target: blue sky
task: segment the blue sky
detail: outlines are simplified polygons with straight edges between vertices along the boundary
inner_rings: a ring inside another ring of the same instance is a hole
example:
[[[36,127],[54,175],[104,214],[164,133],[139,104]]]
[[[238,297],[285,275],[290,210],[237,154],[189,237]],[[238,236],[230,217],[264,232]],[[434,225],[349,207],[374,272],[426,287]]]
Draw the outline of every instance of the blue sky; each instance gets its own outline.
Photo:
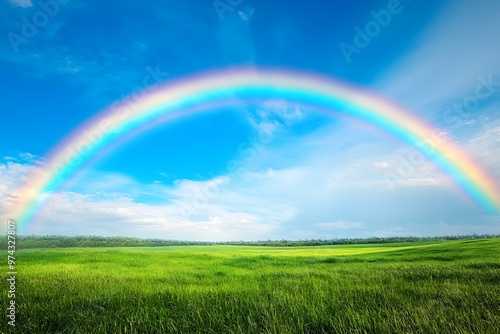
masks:
[[[139,88],[148,89],[163,83],[204,72],[245,66],[288,69],[316,73],[362,87],[406,107],[435,126],[437,134],[460,145],[500,183],[500,40],[499,1],[356,1],[226,1],[129,1],[115,2],[67,0],[1,0],[0,11],[0,75],[2,79],[0,121],[0,219],[7,220],[7,206],[20,195],[16,188],[43,164],[46,154],[78,125]],[[63,190],[49,194],[42,217],[31,233],[76,235],[81,234],[115,235],[200,240],[306,239],[315,238],[500,233],[500,217],[483,213],[432,161],[411,162],[412,148],[368,125],[341,117],[330,117],[291,102],[270,100],[264,103],[214,110],[158,126],[115,149]],[[461,114],[453,105],[472,102],[479,87],[490,94]],[[367,40],[356,35],[367,29],[374,29]]]

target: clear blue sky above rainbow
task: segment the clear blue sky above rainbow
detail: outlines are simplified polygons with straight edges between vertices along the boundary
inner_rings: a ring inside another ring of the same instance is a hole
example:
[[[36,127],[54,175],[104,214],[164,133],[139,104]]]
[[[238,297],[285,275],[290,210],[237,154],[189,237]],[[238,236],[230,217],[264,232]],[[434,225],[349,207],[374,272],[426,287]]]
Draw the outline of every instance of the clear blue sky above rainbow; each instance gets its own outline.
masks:
[[[79,125],[113,103],[141,89],[145,91],[163,83],[209,71],[241,67],[288,69],[315,73],[355,85],[402,105],[435,126],[437,134],[460,145],[495,179],[500,181],[500,42],[498,38],[500,1],[402,1],[264,1],[246,0],[126,1],[118,2],[67,0],[0,0],[0,220],[7,221],[7,206],[19,196],[17,188],[44,164],[48,152]],[[291,102],[270,100],[262,103],[223,108],[162,124],[121,145],[64,188],[47,195],[43,214],[28,233],[42,234],[128,236],[194,240],[312,239],[317,238],[500,233],[500,215],[487,215],[456,186],[432,161],[416,161],[413,148],[369,125],[348,118],[327,116]]]

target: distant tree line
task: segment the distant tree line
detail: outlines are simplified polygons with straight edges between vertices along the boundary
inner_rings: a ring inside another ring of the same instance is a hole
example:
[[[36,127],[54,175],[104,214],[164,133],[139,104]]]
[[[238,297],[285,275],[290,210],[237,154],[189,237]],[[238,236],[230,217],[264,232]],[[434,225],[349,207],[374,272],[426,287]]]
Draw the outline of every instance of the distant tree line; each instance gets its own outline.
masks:
[[[491,234],[485,234],[481,235],[473,234],[471,235],[454,235],[435,237],[416,237],[412,236],[402,237],[387,237],[353,238],[319,239],[297,240],[284,240],[248,241],[209,242],[203,241],[188,241],[157,239],[144,239],[129,237],[76,236],[70,236],[48,235],[43,236],[35,235],[16,235],[16,249],[45,248],[78,247],[149,247],[172,246],[189,246],[200,245],[198,246],[223,245],[262,246],[286,247],[335,245],[358,244],[374,244],[395,243],[456,240],[500,238],[500,234],[495,235]],[[0,239],[0,249],[7,249],[7,236],[3,235]]]

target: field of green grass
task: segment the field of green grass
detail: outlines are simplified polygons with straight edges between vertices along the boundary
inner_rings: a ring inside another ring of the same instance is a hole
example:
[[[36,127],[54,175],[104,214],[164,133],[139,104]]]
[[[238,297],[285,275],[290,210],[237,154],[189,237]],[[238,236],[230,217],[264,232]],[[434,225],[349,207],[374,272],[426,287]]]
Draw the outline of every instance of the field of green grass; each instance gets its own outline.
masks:
[[[403,333],[500,333],[500,239],[443,242],[307,247],[192,246],[146,248],[92,248],[26,249],[17,251],[17,300],[18,311],[14,333]],[[0,326],[1,332],[9,332],[5,316]],[[7,296],[4,292],[1,299],[4,311],[7,306]]]

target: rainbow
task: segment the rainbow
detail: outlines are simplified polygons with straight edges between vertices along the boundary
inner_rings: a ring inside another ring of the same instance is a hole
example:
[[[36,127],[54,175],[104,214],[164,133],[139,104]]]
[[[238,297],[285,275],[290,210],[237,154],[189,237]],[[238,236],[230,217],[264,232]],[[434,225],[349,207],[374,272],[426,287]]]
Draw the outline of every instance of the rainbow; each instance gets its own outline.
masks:
[[[22,229],[30,225],[34,218],[43,206],[45,194],[54,191],[66,181],[85,163],[100,157],[112,147],[111,142],[128,136],[142,127],[157,123],[160,119],[169,121],[191,114],[213,109],[224,104],[235,105],[252,100],[281,99],[321,109],[340,111],[352,117],[369,123],[413,146],[417,145],[421,151],[447,174],[474,200],[488,213],[498,213],[500,209],[500,195],[494,181],[467,153],[454,143],[444,140],[437,140],[433,127],[403,108],[370,93],[340,82],[306,73],[271,70],[239,69],[215,72],[165,84],[138,97],[132,97],[110,107],[83,124],[57,145],[48,156],[44,167],[24,186],[17,193],[20,199],[11,212],[11,217],[17,220]]]

